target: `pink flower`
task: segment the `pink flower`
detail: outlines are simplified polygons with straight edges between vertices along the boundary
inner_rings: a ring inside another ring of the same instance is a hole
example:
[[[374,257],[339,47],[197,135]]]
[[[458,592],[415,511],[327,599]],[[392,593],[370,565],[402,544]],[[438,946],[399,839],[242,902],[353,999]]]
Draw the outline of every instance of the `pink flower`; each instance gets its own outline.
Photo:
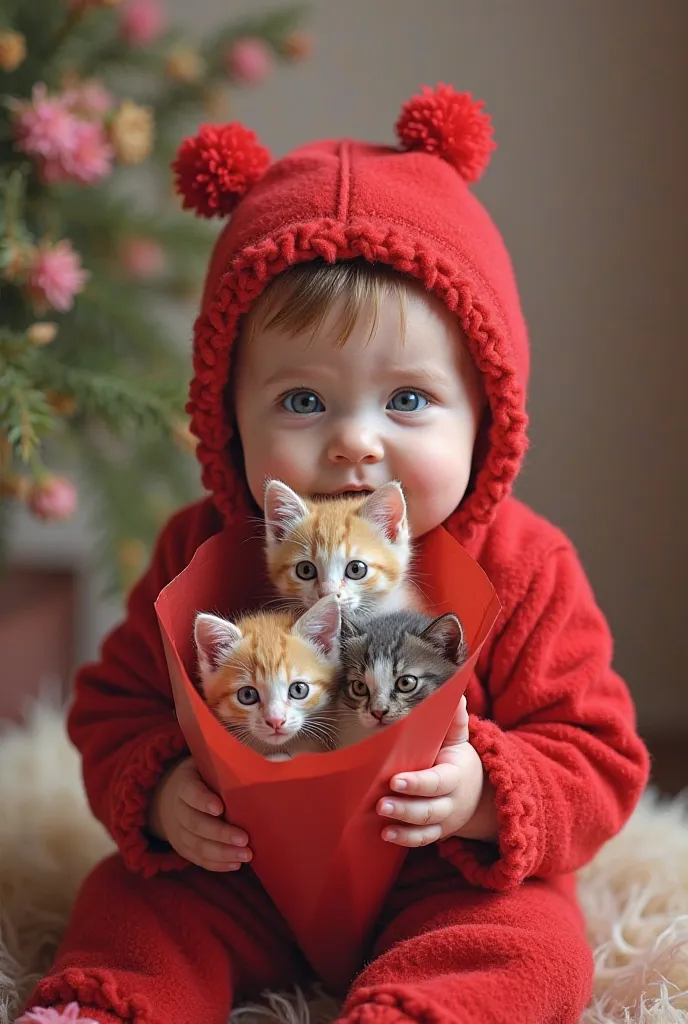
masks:
[[[78,114],[101,117],[110,111],[114,105],[114,99],[112,95],[101,82],[96,79],[92,79],[80,83],[67,91],[65,95],[65,100],[70,109]]]
[[[27,285],[30,298],[39,310],[49,306],[61,312],[65,312],[72,308],[74,296],[82,291],[90,277],[89,272],[83,269],[79,255],[73,250],[70,241],[62,240],[51,246],[45,245],[38,249],[33,264],[29,270]]]
[[[29,495],[28,502],[29,509],[36,517],[46,521],[57,521],[71,518],[77,509],[78,499],[77,492],[71,481],[62,477],[48,477],[35,485]],[[35,1018],[38,1024],[63,1024],[78,1020],[78,1005],[71,1002],[61,1015],[57,1015],[57,1011],[53,1010],[54,1017],[47,1018],[41,1017]],[[46,1012],[35,1010],[31,1013]]]
[[[67,181],[73,181],[86,185],[92,185],[102,180],[111,173],[114,154],[102,124],[94,121],[78,121],[75,133],[74,146],[72,152],[65,152],[60,159],[40,161],[41,178],[49,185]]]
[[[73,1024],[77,1021],[81,1024],[98,1024],[91,1018],[79,1017],[79,1006],[75,1001],[67,1005],[63,1011],[59,1011],[54,1008],[35,1007],[17,1019],[16,1024]]]
[[[274,60],[272,51],[261,38],[246,37],[235,42],[228,52],[226,58],[227,71],[237,80],[246,84],[258,84],[267,78],[273,69]]]
[[[31,103],[17,104],[15,108],[14,125],[15,144],[18,149],[30,156],[38,157],[46,161],[56,162],[62,159],[63,154],[72,151],[75,145],[78,122],[70,110],[64,96],[48,97],[45,84],[39,83],[33,87]]]
[[[49,97],[44,84],[34,86],[31,104],[17,104],[14,121],[15,141],[17,148],[36,159],[42,179],[49,185],[70,180],[89,185],[100,181],[111,172],[113,153],[102,124],[98,121],[79,119],[73,112],[75,94],[69,92],[59,96]]]
[[[155,240],[144,237],[132,237],[125,240],[120,249],[120,258],[122,266],[131,276],[142,279],[155,277],[162,273],[165,267],[165,256],[161,247]]]
[[[133,46],[144,46],[156,40],[164,29],[166,20],[164,10],[160,0],[130,0],[123,10],[120,22],[120,32],[125,42]]]

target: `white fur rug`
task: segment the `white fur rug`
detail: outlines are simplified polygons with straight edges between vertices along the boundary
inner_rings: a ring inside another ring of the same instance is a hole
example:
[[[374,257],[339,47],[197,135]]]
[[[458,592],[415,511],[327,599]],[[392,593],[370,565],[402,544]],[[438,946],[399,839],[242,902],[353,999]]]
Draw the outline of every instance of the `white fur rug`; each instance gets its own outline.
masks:
[[[81,784],[78,757],[65,736],[63,715],[46,702],[32,708],[25,727],[8,726],[0,731],[0,1024],[10,1024],[18,1015],[21,1002],[51,962],[78,885],[91,866],[113,848],[110,840],[88,811]],[[688,796],[665,803],[648,794],[625,830],[580,875],[580,891],[596,962],[595,995],[580,1024],[677,1024],[688,1021]],[[336,1004],[322,993],[268,994],[264,1005],[235,1009],[231,1024],[326,1024],[336,1015]]]

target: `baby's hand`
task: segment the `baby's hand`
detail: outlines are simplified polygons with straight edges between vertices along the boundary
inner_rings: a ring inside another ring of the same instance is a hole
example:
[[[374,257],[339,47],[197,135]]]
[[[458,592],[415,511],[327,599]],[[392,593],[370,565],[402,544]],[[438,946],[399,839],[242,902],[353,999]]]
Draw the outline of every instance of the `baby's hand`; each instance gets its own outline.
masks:
[[[242,830],[218,819],[224,809],[221,800],[202,781],[192,758],[188,757],[175,766],[161,779],[154,793],[149,816],[149,829],[152,834],[167,841],[180,856],[209,871],[234,871],[253,858],[248,845],[248,835]]]
[[[381,816],[394,819],[394,824],[382,830],[382,839],[406,847],[421,847],[454,835],[490,841],[497,838],[497,819],[494,804],[494,793],[485,773],[479,755],[469,742],[468,719],[465,697],[462,697],[434,766],[427,770],[400,774],[393,777],[389,785],[395,794],[378,801],[377,810]]]

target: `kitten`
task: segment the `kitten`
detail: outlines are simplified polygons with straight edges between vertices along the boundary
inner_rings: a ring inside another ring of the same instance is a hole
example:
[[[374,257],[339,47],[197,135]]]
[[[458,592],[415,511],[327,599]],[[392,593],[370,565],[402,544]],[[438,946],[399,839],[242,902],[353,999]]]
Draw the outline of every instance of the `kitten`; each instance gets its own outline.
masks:
[[[468,649],[460,620],[452,612],[434,618],[412,611],[392,613],[366,620],[345,620],[342,626],[340,695],[338,702],[341,719],[340,730],[340,745],[344,746],[363,738],[376,728],[396,722],[403,718],[418,704],[450,678],[467,659]]]
[[[420,606],[419,595],[407,578],[411,559],[411,545],[405,500],[399,483],[389,483],[366,495],[314,500],[304,500],[280,480],[270,480],[266,486],[264,504],[268,572],[273,585],[282,596],[308,608],[324,595],[333,594],[338,597],[343,614],[376,614]]]
[[[237,739],[273,760],[282,760],[295,754],[320,751],[336,745],[334,704],[337,692],[340,612],[336,598],[330,595],[305,612],[260,612],[231,621],[206,613],[197,614],[194,629],[202,694],[216,717]]]

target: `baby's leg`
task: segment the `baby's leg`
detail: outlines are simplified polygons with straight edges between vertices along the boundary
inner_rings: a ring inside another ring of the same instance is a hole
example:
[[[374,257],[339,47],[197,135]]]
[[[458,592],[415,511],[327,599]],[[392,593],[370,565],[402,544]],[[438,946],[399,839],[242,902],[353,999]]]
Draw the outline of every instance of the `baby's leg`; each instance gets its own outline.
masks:
[[[592,956],[586,944],[582,919],[574,903],[572,886],[531,881],[508,895],[468,889],[451,891],[445,880],[444,891],[424,896],[400,911],[384,931],[376,947],[377,957],[355,981],[341,1018],[351,1024],[400,1024],[404,1021],[431,1021],[435,1024],[509,1024],[577,1024],[592,990]]]
[[[117,854],[98,865],[81,888],[70,923],[51,974],[40,982],[26,1006],[64,1006],[76,1000],[83,1016],[111,1024],[123,1020],[135,1024],[226,1024],[233,997],[254,994],[269,986],[289,986],[304,977],[305,965],[284,923],[253,874],[244,867],[237,872],[213,873],[191,866],[181,872],[161,873],[148,880],[127,870]]]

